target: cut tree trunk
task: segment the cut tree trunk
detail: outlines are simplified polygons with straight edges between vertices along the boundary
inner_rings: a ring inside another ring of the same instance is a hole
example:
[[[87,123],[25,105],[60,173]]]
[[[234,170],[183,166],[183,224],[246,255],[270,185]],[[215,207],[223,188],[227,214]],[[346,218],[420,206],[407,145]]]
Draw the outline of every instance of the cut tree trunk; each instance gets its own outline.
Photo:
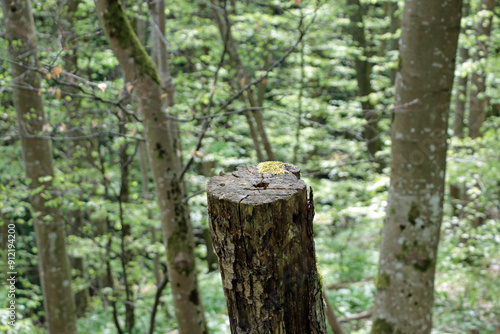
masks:
[[[321,283],[317,268],[317,263],[313,238],[313,220],[314,212],[312,192],[307,196],[306,184],[291,173],[299,169],[289,164],[290,170],[282,174],[260,173],[256,164],[249,167],[240,166],[230,175],[217,176],[210,179],[207,186],[210,231],[219,260],[232,333],[326,333],[326,327]]]

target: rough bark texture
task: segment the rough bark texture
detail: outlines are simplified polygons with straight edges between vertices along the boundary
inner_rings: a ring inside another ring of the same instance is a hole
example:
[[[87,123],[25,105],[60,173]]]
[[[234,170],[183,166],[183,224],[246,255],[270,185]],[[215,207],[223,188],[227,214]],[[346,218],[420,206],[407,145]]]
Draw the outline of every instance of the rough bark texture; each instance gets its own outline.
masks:
[[[361,104],[362,108],[363,116],[366,122],[364,129],[364,137],[367,142],[367,149],[370,159],[374,159],[376,154],[381,148],[381,141],[379,136],[378,121],[379,118],[372,104],[368,99],[369,94],[373,92],[370,78],[372,65],[368,60],[370,53],[365,36],[363,21],[363,10],[359,0],[347,0],[349,16],[351,21],[349,29],[355,44],[361,50],[360,54],[355,56],[355,62],[356,78],[358,86],[358,93],[362,100]]]
[[[149,57],[137,38],[126,16],[120,0],[96,0],[98,15],[110,44],[124,71],[128,81],[133,83],[138,96],[144,124],[146,145],[156,190],[161,217],[164,241],[166,246],[168,275],[171,283],[176,316],[180,334],[188,334],[207,333],[205,319],[197,285],[193,235],[186,205],[183,201],[184,195],[182,184],[178,177],[179,163],[169,132],[168,120],[162,106],[159,75],[153,60]]]
[[[434,278],[443,204],[447,141],[448,116],[461,14],[462,0],[437,1],[431,0],[407,0],[404,9],[400,53],[400,69],[397,75],[394,120],[392,126],[392,148],[391,179],[386,219],[382,235],[379,268],[375,283],[377,289],[372,333],[402,333],[411,334],[430,333],[432,325],[432,313]]]
[[[479,64],[478,70],[472,74],[471,81],[470,102],[469,125],[469,136],[472,138],[482,137],[480,129],[486,118],[486,110],[489,100],[485,94],[486,92],[486,60],[488,56],[488,48],[492,27],[493,12],[495,7],[495,0],[481,0],[480,10],[488,12],[488,15],[483,16],[478,23],[477,28],[478,43],[477,44],[477,52],[474,56],[474,60]]]
[[[43,190],[31,193],[30,200],[34,216],[33,221],[35,230],[38,253],[40,275],[44,300],[45,314],[47,318],[49,333],[77,333],[74,298],[71,289],[71,279],[69,261],[66,250],[65,235],[65,225],[59,207],[46,207],[47,202],[57,197],[52,193],[53,174],[52,149],[50,140],[35,138],[26,138],[30,135],[44,134],[46,121],[43,108],[43,99],[38,93],[41,83],[41,75],[35,71],[29,70],[23,66],[38,67],[36,53],[35,27],[29,0],[2,0],[4,25],[7,39],[9,43],[9,53],[12,61],[25,66],[12,65],[12,74],[17,88],[13,88],[14,98],[14,105],[16,109],[24,163],[26,177],[32,180],[29,188],[33,190],[39,188]]]
[[[263,334],[276,333],[326,333],[326,329],[321,281],[318,272],[313,237],[313,217],[314,213],[312,194],[308,197],[305,183],[290,173],[278,175],[269,173],[261,174],[255,165],[249,167],[241,166],[232,175],[217,176],[210,179],[207,186],[210,231],[220,263],[220,267],[228,309],[232,333],[259,333]]]

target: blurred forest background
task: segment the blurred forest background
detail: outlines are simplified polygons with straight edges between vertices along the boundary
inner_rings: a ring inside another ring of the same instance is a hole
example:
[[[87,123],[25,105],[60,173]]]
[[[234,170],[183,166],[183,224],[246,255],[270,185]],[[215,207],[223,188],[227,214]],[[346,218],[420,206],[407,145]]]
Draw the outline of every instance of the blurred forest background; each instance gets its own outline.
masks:
[[[287,1],[269,0],[222,1],[178,0],[149,2],[122,0],[127,17],[140,42],[158,66],[162,91],[160,98],[168,108],[170,137],[184,182],[180,201],[188,210],[194,236],[197,280],[208,328],[213,333],[229,333],[229,321],[216,257],[212,249],[208,228],[205,187],[208,178],[222,172],[231,173],[236,167],[273,159],[299,165],[304,181],[315,190],[315,240],[325,291],[346,333],[370,333],[370,314],[374,301],[381,232],[386,212],[390,173],[391,121],[395,107],[395,79],[398,68],[398,42],[404,1],[384,0]],[[10,66],[18,66],[10,53],[5,24],[0,29],[0,215],[2,283],[6,272],[7,224],[16,223],[17,327],[8,327],[7,285],[0,286],[0,331],[8,333],[46,333],[44,307],[38,263],[41,233],[35,237],[33,218],[48,215],[47,221],[65,221],[66,248],[57,246],[58,255],[69,259],[79,333],[167,333],[177,328],[166,255],[153,176],[147,160],[139,83],[128,81],[100,25],[94,0],[31,0],[36,36],[35,62],[22,65],[41,79],[30,91],[43,99],[45,118],[39,133],[32,133],[31,141],[52,142],[53,174],[40,181],[26,178],[13,92],[20,85]],[[500,333],[500,8],[491,0],[464,0],[450,113],[444,209],[435,281],[433,333]],[[45,215],[33,209],[31,198],[43,197]],[[3,1],[3,19],[10,1]]]

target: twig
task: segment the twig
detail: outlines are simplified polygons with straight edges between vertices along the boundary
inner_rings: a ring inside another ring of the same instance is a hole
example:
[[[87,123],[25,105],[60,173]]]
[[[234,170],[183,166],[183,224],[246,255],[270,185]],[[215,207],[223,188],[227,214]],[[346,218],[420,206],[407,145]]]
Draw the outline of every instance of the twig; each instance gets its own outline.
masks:
[[[157,288],[155,299],[151,313],[150,323],[149,334],[153,334],[154,331],[155,321],[156,314],[160,299],[162,292],[168,283],[169,282],[168,275],[165,275],[162,282],[161,283]]]
[[[17,140],[21,138],[38,139],[43,139],[55,141],[75,141],[95,138],[107,135],[109,136],[122,137],[135,140],[139,142],[144,142],[145,140],[144,138],[133,136],[127,135],[117,132],[106,131],[108,132],[99,132],[88,135],[71,137],[58,137],[43,135],[18,134],[16,135],[0,138],[0,141],[8,141]]]
[[[267,77],[270,72],[283,63],[286,58],[291,54],[302,40],[308,30],[315,21],[319,6],[317,6],[311,21],[304,29],[302,29],[303,23],[303,17],[301,17],[298,28],[300,32],[299,36],[293,45],[275,62],[264,72],[264,74],[245,85],[238,91],[234,94],[212,114],[212,116],[217,114],[228,107],[229,105],[248,89],[257,84]],[[209,117],[203,123],[202,128],[198,137],[198,141],[195,150],[196,152],[200,149],[202,141],[209,127],[210,121],[213,117]],[[216,72],[216,76],[217,76],[223,63],[224,56],[227,51],[227,48],[229,32],[227,32],[226,35],[222,57]],[[187,163],[180,174],[178,179],[182,179],[187,170],[194,161],[194,157],[192,156]],[[214,87],[211,94],[207,112],[208,110],[207,116],[209,115],[213,94],[215,90],[215,81],[214,83]],[[227,27],[228,31],[230,27],[228,23]]]
[[[224,59],[227,52],[228,46],[228,39],[230,26],[228,24],[228,30],[226,33],[226,37],[224,41],[224,45],[217,69],[214,76],[214,80],[213,87],[210,94],[209,102],[207,108],[206,116],[210,116],[210,111],[212,106],[213,98],[216,88],[219,73],[224,63]],[[203,138],[204,138],[205,134],[209,127],[211,118],[206,118],[203,122],[201,131],[200,132],[195,150],[195,152],[199,150],[201,146]],[[182,170],[179,176],[179,180],[182,180],[186,172],[195,159],[192,155]]]
[[[373,310],[368,310],[366,311],[345,317],[341,317],[337,320],[341,323],[348,322],[356,320],[367,319],[365,318],[370,318],[373,313]]]
[[[188,196],[183,199],[183,203],[187,203],[190,199],[198,195],[205,193],[207,191],[204,189],[202,190],[200,190]]]
[[[327,309],[326,311],[327,317],[328,322],[332,329],[335,334],[344,334],[344,332],[341,327],[340,323],[335,315],[334,311],[328,297],[324,291],[323,292],[323,297],[326,303]]]

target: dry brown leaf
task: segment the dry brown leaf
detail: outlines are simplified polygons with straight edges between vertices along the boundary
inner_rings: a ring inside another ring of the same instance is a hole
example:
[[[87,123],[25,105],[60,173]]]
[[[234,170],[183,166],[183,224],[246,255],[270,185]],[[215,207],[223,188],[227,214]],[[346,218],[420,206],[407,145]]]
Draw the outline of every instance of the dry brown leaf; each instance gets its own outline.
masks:
[[[127,82],[126,85],[126,89],[128,93],[130,93],[134,87],[131,83]]]
[[[62,72],[62,68],[59,66],[55,66],[52,70],[52,72],[51,70],[53,76],[55,77],[59,77],[59,76]]]

